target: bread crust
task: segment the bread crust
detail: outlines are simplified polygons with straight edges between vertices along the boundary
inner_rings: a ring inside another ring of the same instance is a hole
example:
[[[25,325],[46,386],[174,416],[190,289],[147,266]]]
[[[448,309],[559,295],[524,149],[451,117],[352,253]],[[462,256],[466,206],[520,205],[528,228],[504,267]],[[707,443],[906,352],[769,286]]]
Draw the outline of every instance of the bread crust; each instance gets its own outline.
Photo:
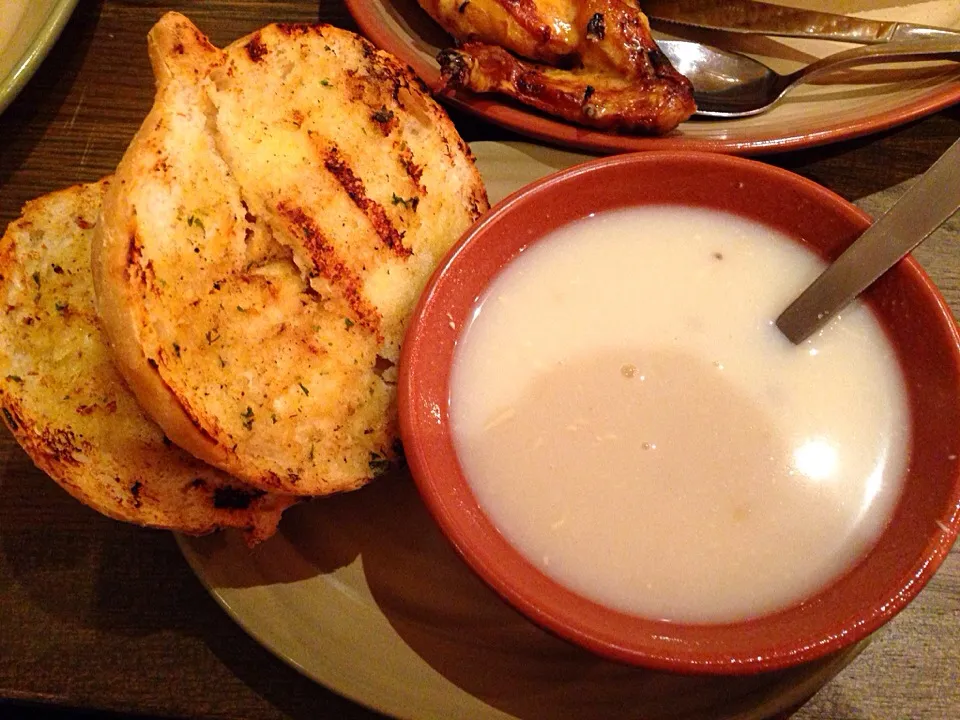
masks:
[[[382,472],[397,455],[394,369],[405,324],[421,288],[444,253],[488,205],[472,157],[447,118],[407,69],[354,34],[327,26],[272,25],[238,41],[224,51],[215,50],[186,18],[171,12],[150,33],[151,56],[158,82],[156,102],[117,170],[117,180],[107,194],[92,257],[98,310],[120,369],[144,407],[177,445],[257,487],[286,493],[318,495],[355,489]]]
[[[90,258],[91,241],[107,180],[74,187],[31,201],[0,241],[0,293],[5,297],[0,322],[0,395],[5,423],[35,464],[81,502],[110,517],[145,526],[202,534],[230,526],[245,530],[253,543],[273,535],[282,511],[296,501],[294,497],[269,494],[250,488],[174,446],[140,408],[114,367],[94,311]]]
[[[164,382],[144,352],[139,335],[138,303],[133,287],[126,281],[137,212],[124,188],[129,183],[135,183],[143,168],[139,159],[152,156],[155,131],[167,121],[168,108],[156,101],[133,139],[103,197],[102,208],[91,249],[91,263],[95,293],[96,309],[118,369],[143,406],[154,420],[176,443],[199,459],[230,472],[233,468],[228,453],[212,439],[199,430],[175,394]],[[180,79],[191,75],[204,76],[222,60],[222,55],[184,16],[168,12],[151,30],[148,36],[148,51],[157,84],[157,98],[164,97]]]

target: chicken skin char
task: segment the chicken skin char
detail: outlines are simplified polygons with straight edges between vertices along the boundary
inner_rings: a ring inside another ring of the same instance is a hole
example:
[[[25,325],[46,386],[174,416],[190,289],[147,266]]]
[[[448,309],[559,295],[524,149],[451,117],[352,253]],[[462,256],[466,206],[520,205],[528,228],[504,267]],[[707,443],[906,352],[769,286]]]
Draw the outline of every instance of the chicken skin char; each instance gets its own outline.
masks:
[[[675,70],[653,40],[648,20],[633,0],[421,0],[420,4],[441,26],[463,44],[455,50],[443,50],[438,57],[446,89],[501,93],[566,120],[599,129],[626,132],[667,133],[696,111],[690,82]],[[534,62],[519,60],[504,49]]]

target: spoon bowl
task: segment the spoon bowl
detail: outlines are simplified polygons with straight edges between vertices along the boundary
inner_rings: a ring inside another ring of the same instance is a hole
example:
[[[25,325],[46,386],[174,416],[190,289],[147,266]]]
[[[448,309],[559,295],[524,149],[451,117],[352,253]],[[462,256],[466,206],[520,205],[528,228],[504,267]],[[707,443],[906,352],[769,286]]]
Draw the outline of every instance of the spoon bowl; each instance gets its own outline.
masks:
[[[748,56],[685,40],[659,40],[658,45],[678,71],[689,79],[693,85],[698,116],[721,118],[747,117],[765,112],[779,103],[790,90],[800,84],[814,81],[837,71],[862,65],[937,59],[960,60],[960,41],[949,39],[884,44],[880,46],[860,47],[831,55],[787,75],[782,75],[760,62]]]

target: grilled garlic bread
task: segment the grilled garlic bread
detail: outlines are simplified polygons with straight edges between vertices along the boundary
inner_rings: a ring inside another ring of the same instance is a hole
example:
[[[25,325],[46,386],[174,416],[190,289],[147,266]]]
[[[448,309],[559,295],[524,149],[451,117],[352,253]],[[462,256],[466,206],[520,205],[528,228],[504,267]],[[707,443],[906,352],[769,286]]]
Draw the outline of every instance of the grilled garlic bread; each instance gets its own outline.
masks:
[[[385,469],[396,454],[395,364],[407,318],[425,282],[443,254],[487,206],[486,194],[469,152],[444,113],[406,67],[352,33],[328,26],[271,25],[219,51],[182,15],[165,15],[149,34],[150,55],[158,83],[156,102],[122,161],[106,198],[93,256],[98,308],[120,368],[138,397],[171,439],[197,456],[261,488],[299,494],[320,495],[357,488]]]
[[[146,417],[113,366],[95,314],[90,259],[90,245],[106,181],[75,187],[34,200],[25,207],[23,217],[9,226],[0,243],[0,289],[4,308],[0,315],[0,402],[5,423],[35,463],[78,500],[113,518],[144,525],[200,534],[227,527],[244,528],[253,542],[274,534],[281,513],[294,499],[249,488],[173,446],[158,427]]]

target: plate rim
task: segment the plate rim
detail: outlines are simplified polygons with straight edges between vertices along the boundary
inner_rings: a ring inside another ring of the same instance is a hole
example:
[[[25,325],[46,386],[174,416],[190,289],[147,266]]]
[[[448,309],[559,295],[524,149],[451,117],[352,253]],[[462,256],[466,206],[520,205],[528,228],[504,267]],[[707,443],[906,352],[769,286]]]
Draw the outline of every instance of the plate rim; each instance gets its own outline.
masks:
[[[59,38],[80,0],[58,0],[40,27],[26,51],[14,65],[12,69],[0,81],[0,114],[4,111],[20,93],[28,81],[35,73]]]
[[[636,135],[619,135],[581,127],[538,114],[523,107],[468,93],[439,93],[440,79],[436,69],[403,51],[403,44],[389,27],[379,21],[373,0],[345,0],[348,9],[363,34],[378,47],[395,55],[414,70],[443,102],[501,127],[550,144],[582,150],[609,154],[653,150],[685,150],[756,156],[809,148],[861,137],[890,129],[944,109],[960,101],[960,74],[957,80],[933,87],[922,97],[889,110],[871,115],[854,122],[833,123],[813,132],[786,134],[779,137],[754,140],[734,140],[687,138],[669,134],[659,137]]]

